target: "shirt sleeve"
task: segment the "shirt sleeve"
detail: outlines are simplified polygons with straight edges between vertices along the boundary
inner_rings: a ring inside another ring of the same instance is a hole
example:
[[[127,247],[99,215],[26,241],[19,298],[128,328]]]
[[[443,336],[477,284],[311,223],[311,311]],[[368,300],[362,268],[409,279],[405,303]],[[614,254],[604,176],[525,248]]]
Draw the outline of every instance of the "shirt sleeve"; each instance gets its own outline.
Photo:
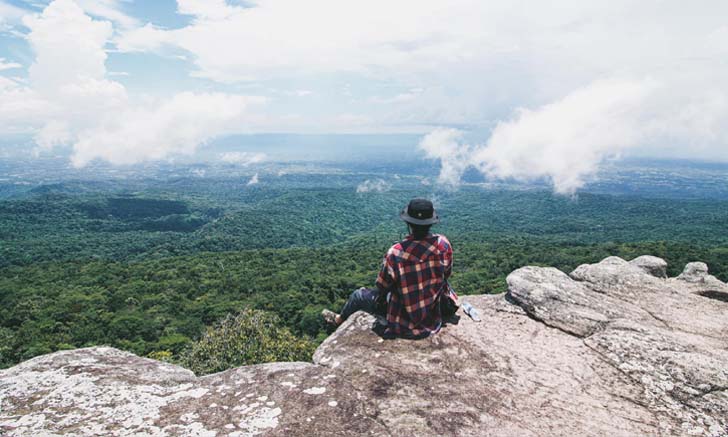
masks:
[[[391,253],[393,251],[390,249],[385,256],[383,260],[381,269],[380,270],[376,281],[376,285],[380,290],[391,291],[395,283],[394,274],[394,266],[393,257]]]
[[[447,280],[450,276],[452,271],[453,255],[452,247],[449,241],[445,236],[441,236],[441,249],[444,253],[443,259],[446,265],[445,266],[444,276]]]

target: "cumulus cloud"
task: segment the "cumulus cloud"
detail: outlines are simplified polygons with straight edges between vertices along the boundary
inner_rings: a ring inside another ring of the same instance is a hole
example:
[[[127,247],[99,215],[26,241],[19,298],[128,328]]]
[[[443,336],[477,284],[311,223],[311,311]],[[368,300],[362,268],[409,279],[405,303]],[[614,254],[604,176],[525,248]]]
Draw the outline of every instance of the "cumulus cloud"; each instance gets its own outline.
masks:
[[[37,93],[29,88],[21,85],[17,82],[13,80],[0,77],[0,129],[5,133],[16,133],[31,134],[39,129],[51,114],[51,104]]]
[[[247,186],[250,186],[255,185],[259,183],[259,177],[258,173],[255,173],[247,183]]]
[[[131,164],[146,160],[162,159],[179,154],[193,154],[198,145],[218,135],[240,131],[245,124],[250,106],[266,102],[264,98],[233,94],[180,92],[168,98],[147,98],[142,103],[134,100],[121,83],[109,79],[105,64],[107,58],[106,47],[114,33],[111,22],[92,19],[74,0],[54,0],[39,14],[24,16],[23,23],[30,30],[27,39],[35,54],[35,59],[29,69],[29,86],[5,83],[0,89],[0,125],[8,131],[30,130],[35,133],[36,153],[42,153],[65,143],[73,147],[72,164],[82,166],[97,158],[120,164]],[[119,5],[114,1],[103,1],[95,5],[95,14],[123,21],[123,17],[117,16],[109,9]]]
[[[358,185],[356,191],[357,193],[361,193],[376,192],[380,193],[389,191],[391,189],[391,185],[382,179],[376,179],[372,180],[366,180]]]
[[[472,154],[472,147],[462,143],[464,132],[457,129],[449,128],[440,128],[433,131],[424,137],[420,143],[419,146],[425,153],[428,158],[439,159],[441,164],[441,171],[438,178],[440,182],[449,185],[457,185],[462,174],[471,163],[470,158]],[[422,183],[428,186],[429,180],[426,184],[423,179]]]
[[[226,152],[221,154],[219,158],[222,162],[239,165],[246,166],[253,164],[259,163],[265,161],[266,157],[266,153],[256,152]]]
[[[132,164],[147,160],[158,160],[177,154],[192,155],[199,144],[206,142],[216,135],[235,131],[244,118],[246,107],[255,99],[244,96],[234,96],[217,93],[194,94],[185,92],[176,95],[158,106],[127,108],[117,117],[106,119],[97,126],[80,132],[74,147],[73,165],[82,166],[95,158],[101,158],[114,163],[123,164]]]
[[[585,183],[585,178],[595,173],[600,162],[607,157],[617,155],[625,150],[636,146],[646,139],[649,127],[645,104],[656,85],[649,82],[615,81],[598,81],[574,92],[559,100],[534,110],[521,109],[513,120],[497,124],[486,146],[474,150],[471,162],[485,174],[492,177],[525,180],[545,177],[551,180],[556,191],[562,193],[572,193]]]
[[[51,150],[56,146],[62,145],[68,143],[72,138],[68,123],[63,121],[51,120],[46,123],[36,134],[34,139],[37,147],[34,151],[36,156],[44,152],[47,152]]]
[[[469,144],[463,140],[465,132],[454,129],[437,129],[425,136],[419,144],[428,157],[441,160],[440,182],[457,184],[466,168],[474,167],[490,178],[524,181],[548,179],[557,193],[572,194],[596,173],[602,161],[651,144],[669,148],[672,141],[682,145],[689,143],[711,150],[714,156],[725,152],[726,131],[718,124],[728,115],[725,99],[711,99],[706,96],[682,96],[674,94],[671,89],[653,80],[599,80],[572,92],[560,99],[534,109],[520,108],[512,119],[497,123],[487,141],[481,144]]]

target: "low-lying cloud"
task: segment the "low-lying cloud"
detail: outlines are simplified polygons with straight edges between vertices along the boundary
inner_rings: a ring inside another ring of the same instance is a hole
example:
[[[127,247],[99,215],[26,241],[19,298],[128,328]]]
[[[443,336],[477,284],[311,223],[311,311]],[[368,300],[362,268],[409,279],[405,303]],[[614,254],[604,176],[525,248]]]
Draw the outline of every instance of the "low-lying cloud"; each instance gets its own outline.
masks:
[[[372,180],[366,180],[358,185],[356,191],[357,193],[361,193],[376,192],[380,193],[389,191],[391,189],[391,185],[382,179],[376,179]]]
[[[555,191],[564,194],[572,194],[595,176],[602,161],[639,150],[661,147],[673,155],[686,144],[691,144],[717,155],[725,148],[726,129],[719,124],[720,114],[727,115],[726,109],[696,95],[686,99],[681,96],[665,93],[666,86],[653,80],[599,80],[575,91],[558,100],[534,109],[519,109],[511,120],[497,122],[486,142],[481,144],[467,144],[464,131],[447,128],[434,130],[422,139],[420,147],[428,157],[441,161],[440,183],[457,185],[466,169],[473,167],[490,179],[525,181],[546,179],[551,182]]]
[[[257,152],[227,152],[220,154],[220,161],[231,164],[246,166],[258,163],[265,161],[267,157],[265,153]]]
[[[221,134],[234,131],[239,124],[244,121],[245,109],[252,103],[258,102],[255,98],[217,93],[204,93],[198,94],[185,92],[176,95],[154,107],[127,107],[118,115],[118,119],[107,119],[95,127],[83,130],[77,134],[72,161],[75,166],[83,166],[95,158],[100,158],[116,164],[132,164],[147,160],[158,160],[179,154],[191,156],[199,145]]]

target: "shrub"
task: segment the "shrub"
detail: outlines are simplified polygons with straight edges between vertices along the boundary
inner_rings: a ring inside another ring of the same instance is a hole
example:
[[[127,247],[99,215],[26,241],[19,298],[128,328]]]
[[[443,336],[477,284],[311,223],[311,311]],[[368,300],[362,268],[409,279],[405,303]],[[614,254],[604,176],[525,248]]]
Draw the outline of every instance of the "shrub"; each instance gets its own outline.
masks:
[[[239,366],[277,361],[309,361],[316,346],[311,340],[296,338],[287,328],[280,326],[280,320],[276,315],[263,311],[246,309],[235,315],[229,315],[212,327],[208,328],[199,341],[192,344],[182,355],[180,360],[181,364],[199,375],[213,373]]]
[[[167,350],[163,350],[161,351],[156,351],[150,352],[147,356],[147,357],[158,361],[169,362],[173,362],[173,353]]]

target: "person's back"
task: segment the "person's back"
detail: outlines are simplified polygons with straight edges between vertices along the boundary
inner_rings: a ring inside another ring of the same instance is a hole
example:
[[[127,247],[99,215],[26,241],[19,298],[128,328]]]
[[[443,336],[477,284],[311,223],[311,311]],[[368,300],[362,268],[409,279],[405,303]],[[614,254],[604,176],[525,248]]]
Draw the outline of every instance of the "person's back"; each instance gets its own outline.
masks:
[[[385,257],[384,264],[377,280],[377,287],[390,293],[387,309],[387,333],[400,336],[416,337],[425,336],[438,331],[442,320],[442,299],[450,298],[456,301],[457,298],[451,290],[447,281],[451,273],[452,263],[452,248],[447,238],[442,235],[428,233],[420,238],[414,232],[401,242],[392,246]]]
[[[440,221],[431,202],[425,199],[413,199],[401,213],[400,218],[407,223],[410,234],[402,241],[393,245],[386,254],[376,282],[376,289],[361,288],[353,292],[342,310],[340,315],[327,310],[322,311],[323,317],[331,324],[338,325],[356,311],[363,310],[381,316],[386,316],[387,326],[385,334],[409,337],[423,337],[436,332],[440,329],[443,317],[448,317],[454,313],[457,308],[457,296],[448,283],[452,268],[453,254],[451,244],[445,236],[430,233],[430,227]]]

